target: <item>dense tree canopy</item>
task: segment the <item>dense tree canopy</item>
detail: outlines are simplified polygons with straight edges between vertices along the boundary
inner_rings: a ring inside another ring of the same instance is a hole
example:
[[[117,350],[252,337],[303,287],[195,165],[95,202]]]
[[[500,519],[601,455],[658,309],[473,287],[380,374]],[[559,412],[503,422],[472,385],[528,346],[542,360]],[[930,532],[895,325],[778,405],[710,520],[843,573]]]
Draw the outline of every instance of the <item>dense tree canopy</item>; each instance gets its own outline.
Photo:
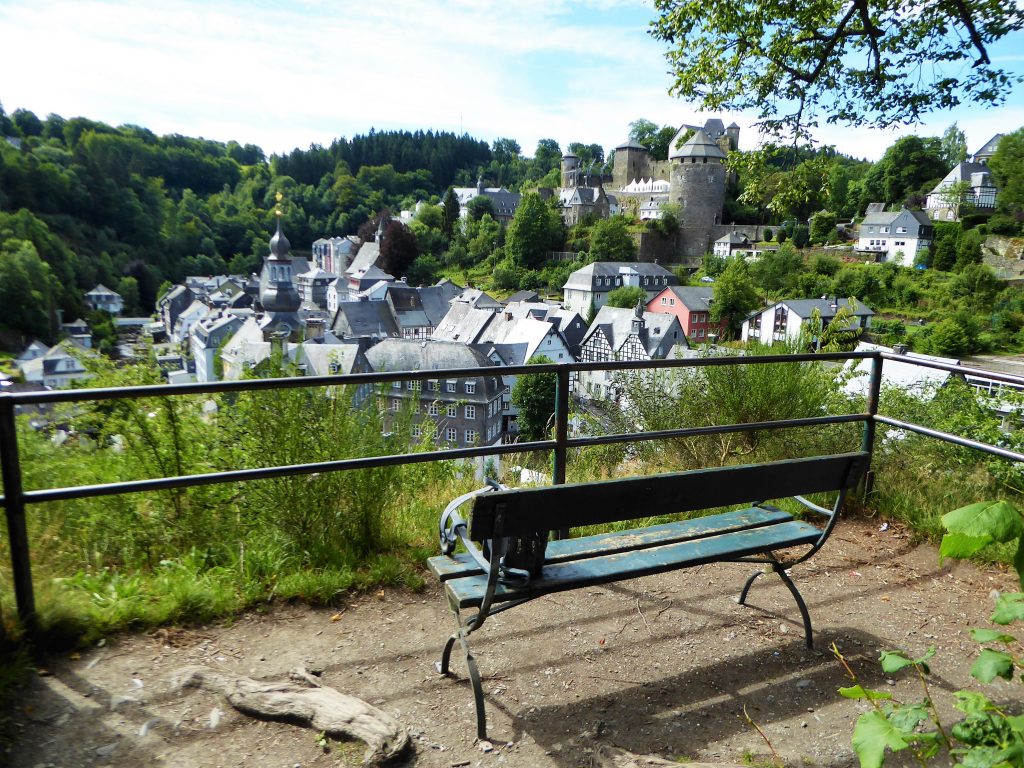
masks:
[[[652,24],[652,35],[669,46],[666,55],[675,78],[672,93],[699,102],[703,110],[754,110],[766,130],[802,136],[822,118],[831,123],[885,126],[919,121],[928,112],[949,109],[963,103],[993,105],[1003,103],[1021,79],[992,61],[989,45],[1024,28],[1024,5],[983,0],[927,0],[912,7],[873,0],[797,4],[776,0],[759,3],[709,5],[701,0],[654,0],[659,16]]]

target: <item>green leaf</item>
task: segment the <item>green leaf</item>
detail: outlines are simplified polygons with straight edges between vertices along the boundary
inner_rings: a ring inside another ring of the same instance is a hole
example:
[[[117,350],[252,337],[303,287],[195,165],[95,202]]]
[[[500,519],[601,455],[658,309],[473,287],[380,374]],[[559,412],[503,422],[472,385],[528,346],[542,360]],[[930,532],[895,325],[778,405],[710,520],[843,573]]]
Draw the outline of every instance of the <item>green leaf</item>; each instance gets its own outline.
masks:
[[[990,618],[994,623],[1002,625],[1010,624],[1015,621],[1024,621],[1024,593],[1007,593],[1001,595],[996,603],[996,609]]]
[[[892,699],[892,695],[886,692],[867,689],[858,684],[853,686],[838,689],[839,694],[844,697],[850,699],[885,700]]]
[[[1024,518],[1013,505],[1005,501],[981,502],[960,508],[944,515],[941,520],[944,527],[951,533],[974,537],[989,537],[996,542],[1009,542],[1024,535]]]
[[[891,674],[914,664],[914,661],[909,658],[899,651],[883,651],[880,655],[880,663],[884,672]]]
[[[1024,588],[1024,536],[1022,536],[1019,541],[1012,563],[1017,573],[1022,588]]]
[[[928,650],[921,656],[913,661],[914,664],[922,667],[925,674],[929,674],[930,670],[926,662],[935,656],[937,651],[935,646],[930,646]]]
[[[980,643],[998,642],[1005,643],[1011,643],[1017,640],[1012,636],[992,629],[982,628],[972,628],[970,631],[971,637],[976,641]]]
[[[930,715],[929,708],[923,703],[915,703],[906,705],[896,706],[888,716],[888,720],[910,740],[914,740],[925,734],[915,734],[914,732],[918,725],[928,720]]]
[[[948,533],[943,536],[940,546],[940,564],[945,558],[964,559],[969,558],[993,542],[991,536],[971,536],[959,533]]]
[[[1011,730],[1019,734],[1024,734],[1024,715],[1017,715],[1015,716],[1006,716],[1005,719]]]
[[[878,711],[873,710],[861,715],[858,719],[853,732],[851,743],[859,759],[861,768],[880,768],[884,759],[884,754],[887,747],[895,752],[907,748],[908,744],[903,735],[887,718]]]
[[[1009,680],[1013,677],[1013,657],[1007,653],[985,648],[972,665],[970,674],[983,683],[989,683],[997,676]]]
[[[961,690],[955,692],[954,695],[957,700],[955,705],[957,709],[969,715],[989,711],[992,707],[990,700],[983,694],[972,691]]]

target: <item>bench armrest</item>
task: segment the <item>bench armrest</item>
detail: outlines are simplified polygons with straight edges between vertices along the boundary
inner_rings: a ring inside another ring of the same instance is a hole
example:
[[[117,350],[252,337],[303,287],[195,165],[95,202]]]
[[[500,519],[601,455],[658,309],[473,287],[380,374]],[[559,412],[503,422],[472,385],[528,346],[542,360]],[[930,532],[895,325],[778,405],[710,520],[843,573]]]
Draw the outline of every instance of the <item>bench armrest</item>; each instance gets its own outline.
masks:
[[[492,539],[486,542],[482,551],[469,537],[467,522],[458,511],[461,506],[480,495],[496,490],[507,490],[507,487],[489,478],[485,486],[457,497],[449,503],[440,517],[439,526],[440,549],[443,555],[453,555],[456,545],[461,541],[465,549],[484,573],[490,575],[492,568],[492,559],[499,562],[499,574],[501,582],[520,585],[528,582],[531,576],[527,571],[506,566],[504,560],[508,545],[505,539]]]

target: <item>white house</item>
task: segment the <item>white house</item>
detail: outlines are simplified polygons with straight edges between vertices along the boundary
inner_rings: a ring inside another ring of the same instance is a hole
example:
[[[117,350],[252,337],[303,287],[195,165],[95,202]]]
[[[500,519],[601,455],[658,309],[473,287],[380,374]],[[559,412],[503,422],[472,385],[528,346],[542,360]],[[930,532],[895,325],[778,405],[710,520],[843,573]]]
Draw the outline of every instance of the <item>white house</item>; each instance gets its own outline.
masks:
[[[873,255],[877,261],[884,262],[891,261],[904,266],[911,266],[919,252],[923,251],[930,245],[934,235],[934,226],[926,213],[918,210],[913,211],[902,207],[899,211],[868,212],[861,224],[856,251]]]
[[[836,315],[839,310],[850,305],[851,299],[823,298],[816,299],[784,300],[748,316],[743,322],[741,336],[742,341],[758,341],[767,345],[777,342],[796,342],[805,330],[805,325],[813,316],[816,308],[824,324],[828,324]],[[870,319],[874,314],[871,309],[857,302],[849,327],[863,330],[870,327]]]
[[[120,314],[123,309],[124,302],[120,294],[100,284],[85,294],[85,301],[93,311],[104,311],[114,315]]]
[[[990,213],[995,209],[997,190],[991,178],[991,174],[986,164],[975,162],[961,162],[950,171],[927,196],[926,209],[931,219],[950,221],[958,220],[962,209],[973,211]]]

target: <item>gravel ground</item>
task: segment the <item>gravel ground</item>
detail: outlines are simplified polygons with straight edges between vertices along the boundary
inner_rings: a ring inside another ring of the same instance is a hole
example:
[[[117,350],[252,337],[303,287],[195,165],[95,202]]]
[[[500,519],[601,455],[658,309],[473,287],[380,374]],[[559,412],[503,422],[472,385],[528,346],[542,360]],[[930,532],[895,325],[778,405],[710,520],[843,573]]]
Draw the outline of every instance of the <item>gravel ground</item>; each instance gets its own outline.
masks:
[[[822,553],[792,571],[815,620],[815,651],[805,649],[798,610],[780,580],[768,576],[757,581],[747,608],[733,600],[751,565],[719,565],[551,596],[492,618],[473,640],[486,690],[491,742],[476,744],[472,696],[456,651],[453,680],[439,677],[431,667],[454,624],[437,587],[418,593],[391,590],[353,596],[336,609],[278,604],[222,624],[118,636],[93,649],[55,659],[21,691],[17,709],[19,740],[0,758],[17,767],[152,766],[183,767],[359,765],[363,744],[331,742],[325,751],[314,732],[292,724],[262,721],[238,713],[215,692],[176,689],[171,683],[178,669],[197,664],[265,680],[281,680],[297,665],[321,674],[324,684],[363,699],[396,716],[411,732],[414,748],[400,764],[428,768],[507,765],[570,768],[603,764],[594,751],[603,744],[667,759],[752,765],[771,755],[766,739],[787,765],[855,766],[849,738],[862,704],[839,698],[835,689],[849,683],[828,648],[835,642],[870,686],[889,687],[901,699],[921,697],[911,679],[885,680],[876,663],[879,650],[899,647],[916,654],[936,645],[933,692],[937,700],[968,684],[969,627],[986,625],[994,589],[1013,589],[1011,575],[960,564],[940,568],[934,547],[913,545],[906,532],[869,521],[843,521]],[[765,738],[744,717],[744,707]]]

